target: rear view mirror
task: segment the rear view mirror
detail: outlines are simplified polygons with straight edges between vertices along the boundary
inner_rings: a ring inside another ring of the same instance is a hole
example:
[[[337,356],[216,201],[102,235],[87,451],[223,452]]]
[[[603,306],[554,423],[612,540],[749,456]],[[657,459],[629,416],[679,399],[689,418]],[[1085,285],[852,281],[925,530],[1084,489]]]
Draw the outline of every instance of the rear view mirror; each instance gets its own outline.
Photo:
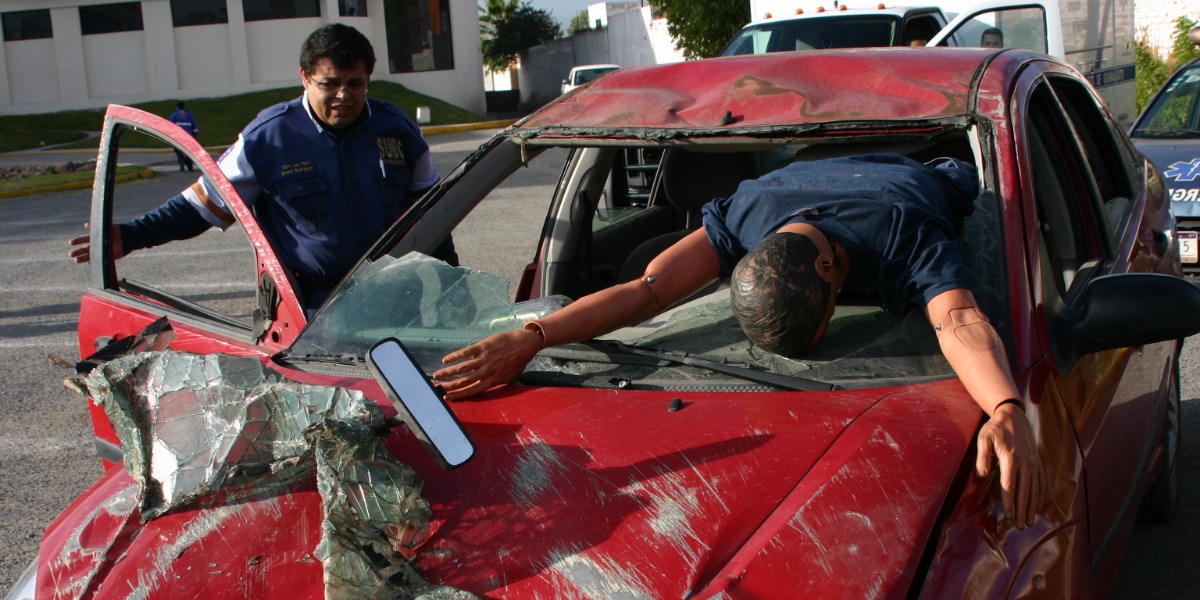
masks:
[[[404,422],[444,468],[455,468],[465,463],[474,455],[475,449],[472,442],[453,413],[423,371],[418,367],[407,350],[397,339],[389,338],[378,343],[369,350],[367,357],[368,366]]]

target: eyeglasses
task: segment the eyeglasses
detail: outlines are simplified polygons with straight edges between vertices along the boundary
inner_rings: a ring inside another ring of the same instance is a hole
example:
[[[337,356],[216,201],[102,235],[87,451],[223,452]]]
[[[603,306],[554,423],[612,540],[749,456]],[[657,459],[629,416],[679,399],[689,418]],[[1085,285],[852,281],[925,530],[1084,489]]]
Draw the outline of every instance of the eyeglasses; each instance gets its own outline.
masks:
[[[343,89],[351,94],[356,95],[361,95],[367,91],[368,81],[356,79],[345,82],[336,79],[326,80],[308,79],[323,93],[333,96],[339,94]]]

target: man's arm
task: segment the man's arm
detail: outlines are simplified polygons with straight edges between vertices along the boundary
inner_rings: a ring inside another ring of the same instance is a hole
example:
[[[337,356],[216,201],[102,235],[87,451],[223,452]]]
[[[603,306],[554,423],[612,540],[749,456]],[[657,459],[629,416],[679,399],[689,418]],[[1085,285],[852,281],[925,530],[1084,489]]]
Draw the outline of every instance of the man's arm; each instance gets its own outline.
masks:
[[[156,246],[170,241],[188,239],[203,233],[211,226],[189,202],[181,194],[173,197],[158,208],[126,223],[114,224],[110,234],[113,245],[114,258],[120,258],[135,250]],[[90,261],[90,236],[84,235],[69,239],[69,257],[77,263],[85,263]]]
[[[717,277],[721,271],[718,258],[702,227],[670,247],[651,261],[642,277],[583,297],[561,310],[533,323],[533,328],[492,335],[477,343],[446,355],[442,363],[450,365],[432,374],[445,390],[447,400],[462,399],[514,380],[538,351],[544,347],[587,340],[640,320],[662,310],[683,299]]]
[[[936,331],[941,350],[972,397],[990,418],[978,434],[976,470],[981,477],[989,474],[994,460],[999,463],[1003,507],[1007,518],[1013,519],[1019,529],[1031,526],[1044,502],[1047,491],[1045,478],[1032,428],[1026,416],[999,336],[983,314],[970,291],[963,289],[956,289],[939,294],[929,301],[925,311]]]
[[[135,250],[160,245],[166,242],[193,238],[214,226],[224,230],[234,223],[235,219],[220,196],[202,176],[198,181],[170,199],[157,209],[126,223],[113,224],[111,236],[115,258],[119,258]],[[247,205],[253,205],[261,192],[252,168],[244,154],[244,139],[239,135],[238,140],[219,158],[218,165]],[[90,236],[84,235],[69,239],[69,257],[77,263],[90,262]]]

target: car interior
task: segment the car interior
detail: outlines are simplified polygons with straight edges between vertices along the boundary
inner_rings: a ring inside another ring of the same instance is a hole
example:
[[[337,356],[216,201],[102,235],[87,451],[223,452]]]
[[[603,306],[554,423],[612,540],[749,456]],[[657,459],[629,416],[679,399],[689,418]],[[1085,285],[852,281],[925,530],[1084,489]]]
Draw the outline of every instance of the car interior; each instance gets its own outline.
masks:
[[[575,178],[574,189],[566,189],[548,220],[547,242],[540,254],[540,295],[560,294],[573,298],[639,277],[653,257],[700,226],[700,207],[714,198],[729,196],[742,181],[753,179],[795,160],[815,160],[863,153],[863,145],[853,143],[738,146],[674,146],[659,150],[648,190],[643,200],[628,191],[640,182],[630,178],[631,167],[644,176],[646,165],[629,164],[630,149],[607,147],[575,149],[566,170],[583,169],[589,176]],[[871,152],[904,154],[922,162],[945,156],[976,163],[968,136],[960,133],[935,139],[905,140],[871,144]],[[877,298],[846,298],[838,303],[878,305]],[[977,220],[996,218],[994,206],[977,210]],[[980,261],[990,252],[969,252],[970,259]],[[985,204],[991,196],[986,194],[976,203]],[[981,269],[994,269],[998,266],[975,265]],[[992,240],[993,234],[974,238]],[[578,201],[569,203],[560,200],[569,197]],[[713,285],[700,293],[713,291]]]
[[[475,158],[472,167],[448,175],[449,187],[434,191],[393,234],[394,246],[383,240],[375,256],[352,277],[354,288],[339,291],[339,301],[327,305],[297,342],[301,349],[339,347],[346,351],[390,335],[400,339],[431,369],[448,349],[457,348],[497,331],[491,324],[517,320],[527,304],[556,297],[566,302],[640,275],[651,257],[700,226],[699,208],[714,197],[733,193],[740,183],[790,163],[873,152],[901,154],[923,162],[946,156],[979,165],[977,128],[947,127],[914,135],[859,135],[839,138],[620,143],[573,138],[529,141],[499,138]],[[727,282],[717,281],[650,320],[603,337],[630,347],[708,357],[722,364],[754,365],[752,371],[858,386],[950,375],[933,333],[920,310],[897,316],[883,310],[878,296],[841,292],[826,340],[808,351],[801,362],[758,351],[750,344],[730,312]],[[968,266],[979,276],[975,296],[1004,339],[1011,339],[1005,284],[1006,276],[997,202],[993,191],[985,188],[974,200],[975,208],[958,239]],[[396,309],[397,288],[419,280],[455,279],[420,271],[450,268],[426,255],[448,234],[461,241],[462,289],[467,289],[476,311],[489,319],[445,319],[454,310],[437,299],[453,296],[444,287],[438,295],[421,286],[420,316]],[[611,363],[602,361],[581,372],[579,352],[596,352],[571,346],[545,350],[544,362],[526,372],[531,383],[541,376],[569,385],[609,386]],[[712,383],[713,370],[678,373],[643,365],[643,376],[671,387],[729,385],[728,379]],[[549,161],[542,172],[561,172],[555,183],[534,184],[521,179],[537,161]],[[497,228],[500,212],[527,216]],[[370,301],[384,294],[393,302]]]

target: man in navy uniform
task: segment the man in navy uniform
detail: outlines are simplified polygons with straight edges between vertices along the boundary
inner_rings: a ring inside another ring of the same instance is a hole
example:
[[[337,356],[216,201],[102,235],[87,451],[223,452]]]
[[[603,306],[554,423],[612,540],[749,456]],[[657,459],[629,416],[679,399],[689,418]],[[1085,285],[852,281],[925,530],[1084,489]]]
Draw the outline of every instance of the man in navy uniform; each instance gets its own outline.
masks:
[[[283,264],[296,279],[305,309],[312,314],[371,244],[427,189],[439,180],[432,157],[416,123],[399,108],[387,102],[367,98],[368,83],[376,60],[370,41],[353,27],[332,23],[313,32],[301,47],[299,74],[305,91],[298,99],[265,108],[218,161],[223,172],[250,208]],[[223,230],[234,223],[234,217],[216,190],[202,178],[152,212],[114,227],[114,256],[120,257],[135,250],[197,236],[213,226]],[[71,239],[69,256],[77,262],[89,261],[89,240],[86,235]],[[452,240],[446,239],[434,255],[457,266]]]

